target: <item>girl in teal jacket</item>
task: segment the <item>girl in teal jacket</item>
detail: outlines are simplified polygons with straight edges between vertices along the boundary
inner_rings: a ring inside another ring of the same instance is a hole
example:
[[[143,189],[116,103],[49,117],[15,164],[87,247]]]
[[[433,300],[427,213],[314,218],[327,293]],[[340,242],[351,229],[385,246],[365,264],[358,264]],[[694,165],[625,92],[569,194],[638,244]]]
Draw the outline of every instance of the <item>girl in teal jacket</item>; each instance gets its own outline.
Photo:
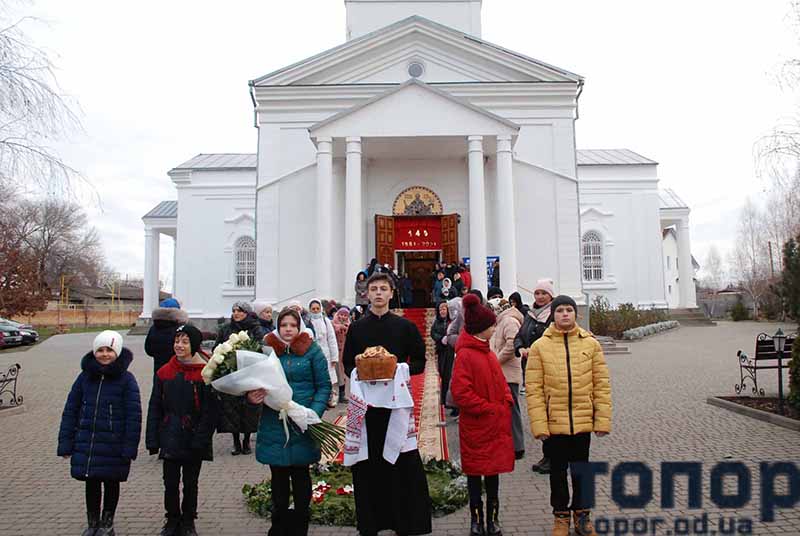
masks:
[[[309,512],[312,491],[309,466],[319,461],[321,456],[319,447],[307,433],[303,433],[290,421],[288,443],[283,423],[279,420],[278,412],[264,406],[257,437],[256,456],[258,461],[270,466],[273,504],[271,535],[288,534],[306,535],[308,530]],[[291,309],[284,309],[277,317],[277,335],[274,331],[266,337],[266,344],[274,350],[280,361],[293,392],[293,401],[313,410],[321,417],[326,409],[331,391],[331,384],[327,361],[321,349],[307,333],[300,331],[301,319],[298,313]],[[259,390],[248,393],[248,401],[252,404],[262,404],[267,391]],[[289,517],[290,481],[294,505],[294,516]]]

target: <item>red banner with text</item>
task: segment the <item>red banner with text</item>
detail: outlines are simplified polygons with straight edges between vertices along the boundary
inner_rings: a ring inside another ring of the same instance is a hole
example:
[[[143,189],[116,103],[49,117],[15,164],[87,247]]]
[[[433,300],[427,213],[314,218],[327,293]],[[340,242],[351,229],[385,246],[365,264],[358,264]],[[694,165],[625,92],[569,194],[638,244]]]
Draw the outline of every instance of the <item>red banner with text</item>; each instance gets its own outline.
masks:
[[[442,242],[441,221],[441,216],[429,217],[396,217],[394,219],[394,244],[395,250],[415,251],[440,250]]]

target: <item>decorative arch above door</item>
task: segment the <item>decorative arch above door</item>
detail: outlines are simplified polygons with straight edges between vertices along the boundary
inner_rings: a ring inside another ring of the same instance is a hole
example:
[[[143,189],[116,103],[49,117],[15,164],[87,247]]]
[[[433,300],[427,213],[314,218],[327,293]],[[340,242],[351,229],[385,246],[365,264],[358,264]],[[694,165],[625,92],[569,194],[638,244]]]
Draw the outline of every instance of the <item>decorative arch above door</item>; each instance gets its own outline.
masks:
[[[429,188],[422,186],[413,186],[402,191],[396,198],[393,204],[392,214],[396,216],[434,216],[443,214],[443,206],[441,200],[435,192]]]

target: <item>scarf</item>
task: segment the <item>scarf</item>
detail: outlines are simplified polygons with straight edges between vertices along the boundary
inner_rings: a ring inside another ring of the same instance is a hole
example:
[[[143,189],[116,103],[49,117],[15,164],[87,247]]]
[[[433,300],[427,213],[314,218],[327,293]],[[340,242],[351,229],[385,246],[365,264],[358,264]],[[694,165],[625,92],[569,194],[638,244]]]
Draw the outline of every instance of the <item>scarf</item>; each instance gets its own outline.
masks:
[[[547,323],[550,317],[551,313],[551,304],[548,304],[542,307],[537,308],[534,303],[534,305],[528,313],[535,321],[542,323]]]

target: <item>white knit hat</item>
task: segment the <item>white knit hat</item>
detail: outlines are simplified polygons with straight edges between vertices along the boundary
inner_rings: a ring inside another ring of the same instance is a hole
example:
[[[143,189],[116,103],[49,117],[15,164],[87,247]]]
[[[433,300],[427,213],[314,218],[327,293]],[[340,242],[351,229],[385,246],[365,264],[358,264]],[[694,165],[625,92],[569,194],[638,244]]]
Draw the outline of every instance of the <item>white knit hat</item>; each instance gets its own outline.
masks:
[[[119,357],[123,346],[123,337],[116,331],[107,330],[98,334],[94,340],[93,345],[93,353],[97,352],[99,348],[104,347],[111,348]]]

